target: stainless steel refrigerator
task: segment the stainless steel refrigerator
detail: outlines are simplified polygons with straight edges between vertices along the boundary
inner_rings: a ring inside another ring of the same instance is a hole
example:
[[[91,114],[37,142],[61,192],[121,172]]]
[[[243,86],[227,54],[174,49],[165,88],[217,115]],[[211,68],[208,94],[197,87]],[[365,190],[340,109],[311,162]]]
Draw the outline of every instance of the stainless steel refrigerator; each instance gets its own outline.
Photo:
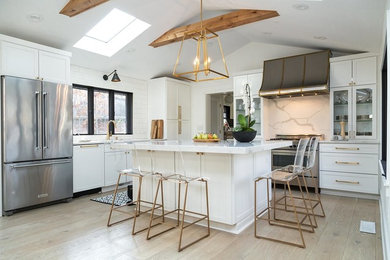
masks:
[[[3,213],[8,215],[17,209],[69,198],[73,196],[72,131],[72,87],[67,85],[7,76],[1,76],[1,101],[2,157]]]

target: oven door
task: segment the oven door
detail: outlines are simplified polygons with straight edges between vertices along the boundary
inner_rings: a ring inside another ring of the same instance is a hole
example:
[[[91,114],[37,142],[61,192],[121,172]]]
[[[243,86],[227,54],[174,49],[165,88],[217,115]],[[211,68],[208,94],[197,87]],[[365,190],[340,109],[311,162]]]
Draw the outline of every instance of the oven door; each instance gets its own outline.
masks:
[[[294,164],[295,157],[295,153],[297,153],[293,150],[272,150],[272,170],[279,169],[285,166]]]
[[[277,150],[272,150],[272,170],[280,169],[281,168],[288,165],[293,165],[294,163],[296,151],[294,150],[279,150],[275,149]],[[315,164],[312,170],[314,178],[318,176],[318,152],[317,150]],[[305,155],[303,165],[305,166],[307,162],[307,158],[308,152],[305,152]],[[310,173],[306,173],[305,176],[310,176]]]

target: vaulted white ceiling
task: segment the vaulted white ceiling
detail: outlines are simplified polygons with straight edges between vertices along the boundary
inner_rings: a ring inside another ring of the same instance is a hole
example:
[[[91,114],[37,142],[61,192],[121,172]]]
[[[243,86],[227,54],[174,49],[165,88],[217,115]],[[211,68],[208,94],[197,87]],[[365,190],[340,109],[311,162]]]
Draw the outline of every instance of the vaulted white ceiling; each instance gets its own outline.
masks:
[[[72,18],[64,16],[58,13],[68,0],[0,0],[0,33],[1,33],[73,52],[72,64],[107,72],[117,69],[119,73],[142,79],[171,74],[180,44],[176,43],[155,49],[147,45],[168,29],[199,20],[199,0],[112,0]],[[311,1],[285,0],[204,0],[205,19],[236,9],[256,9],[277,10],[281,16],[220,32],[221,41],[226,55],[235,51],[250,42],[261,42],[294,46],[313,49],[329,49],[345,52],[379,52],[381,47],[384,27],[385,0],[333,0]],[[124,11],[152,25],[148,30],[110,58],[80,50],[72,47],[77,41],[114,7]],[[292,7],[297,4],[304,4],[308,6],[308,10],[298,10]],[[38,15],[43,18],[40,22],[31,21],[30,15]],[[326,40],[314,39],[317,37],[326,37]]]

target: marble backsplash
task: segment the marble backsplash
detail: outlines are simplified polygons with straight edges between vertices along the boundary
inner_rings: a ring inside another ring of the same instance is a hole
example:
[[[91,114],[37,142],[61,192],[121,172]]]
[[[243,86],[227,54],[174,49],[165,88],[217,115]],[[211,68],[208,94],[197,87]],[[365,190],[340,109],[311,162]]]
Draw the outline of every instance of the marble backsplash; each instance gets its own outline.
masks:
[[[324,134],[326,139],[330,139],[330,114],[329,95],[322,95],[320,96],[296,97],[291,98],[269,99],[264,99],[264,114],[263,112],[264,120],[264,138],[268,139],[273,137],[277,134]]]

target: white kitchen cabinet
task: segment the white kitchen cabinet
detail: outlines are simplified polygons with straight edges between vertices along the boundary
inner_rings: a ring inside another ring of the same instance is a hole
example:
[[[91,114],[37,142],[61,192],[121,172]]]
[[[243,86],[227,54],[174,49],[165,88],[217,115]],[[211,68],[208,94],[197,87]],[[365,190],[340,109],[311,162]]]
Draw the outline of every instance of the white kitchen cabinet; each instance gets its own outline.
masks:
[[[33,48],[28,47],[12,43],[3,41],[1,44],[1,75],[6,75],[19,77],[33,79],[39,79],[38,62],[38,50]]]
[[[183,121],[179,121],[179,131],[178,140],[184,141],[185,140],[190,140],[192,138],[191,133],[191,125],[190,121],[186,120],[181,120]],[[180,127],[180,122],[181,124],[181,130]]]
[[[110,152],[105,152],[105,157],[104,182],[104,186],[107,186],[116,185],[120,170],[127,169],[127,153],[129,152],[123,151],[114,151]],[[125,183],[127,181],[127,177],[123,176],[121,179],[121,183]]]
[[[78,145],[73,147],[73,192],[78,192],[91,189],[103,187],[104,185],[105,177],[104,172],[105,168],[104,163],[104,145],[100,144],[91,144],[87,145]]]
[[[258,96],[258,93],[261,87],[262,81],[262,77],[263,73],[254,73],[256,74],[243,75],[234,77],[234,96],[242,96],[242,91],[243,87],[248,83],[251,89],[251,95],[254,96]]]
[[[341,135],[341,125],[343,121],[345,125],[345,134],[348,139],[376,139],[377,135],[377,114],[376,109],[377,105],[376,96],[376,85],[361,85],[356,86],[337,88],[332,88],[330,96],[332,118],[331,127],[333,130],[332,136],[337,136]]]
[[[148,90],[148,122],[159,119],[164,120],[164,138],[170,140],[182,140],[187,137],[187,129],[186,127],[190,125],[191,109],[191,89],[189,84],[185,82],[168,78],[157,78],[149,81]],[[183,134],[180,133],[180,125],[182,130]],[[150,131],[150,124],[149,129]]]
[[[373,194],[378,194],[378,182],[379,178],[378,173],[378,144],[361,144],[357,143],[353,144],[335,143],[321,143],[319,160],[320,164],[320,188],[325,189],[332,190],[353,192]]]
[[[330,87],[340,87],[372,84],[376,84],[377,75],[376,68],[376,57],[365,57],[367,58],[362,58],[347,60],[331,62],[330,67]]]
[[[346,57],[340,57],[331,59],[330,68],[330,79],[331,91],[330,96],[331,118],[331,127],[332,131],[331,136],[337,136],[341,135],[341,125],[345,123],[345,134],[348,139],[376,139],[378,135],[377,122],[377,113],[378,109],[376,88],[377,71],[376,56],[358,55],[354,55]]]
[[[1,74],[6,75],[32,79],[37,79],[57,83],[61,83],[70,84],[70,55],[59,54],[52,52],[42,50],[28,46],[6,41],[1,41]]]
[[[263,116],[263,98],[259,96],[259,91],[261,87],[262,81],[262,77],[263,73],[257,73],[251,74],[238,76],[234,77],[234,98],[235,96],[234,105],[234,126],[238,126],[238,115],[241,114],[245,115],[245,108],[243,102],[243,94],[242,96],[243,87],[247,84],[249,84],[251,91],[251,96],[253,100],[255,107],[255,111],[251,118],[251,119],[256,121],[255,126],[251,127],[257,131],[257,138],[261,138],[263,134],[262,120]]]
[[[66,56],[61,55],[44,51],[39,51],[39,76],[42,80],[51,82],[60,83],[70,83],[70,58]]]

